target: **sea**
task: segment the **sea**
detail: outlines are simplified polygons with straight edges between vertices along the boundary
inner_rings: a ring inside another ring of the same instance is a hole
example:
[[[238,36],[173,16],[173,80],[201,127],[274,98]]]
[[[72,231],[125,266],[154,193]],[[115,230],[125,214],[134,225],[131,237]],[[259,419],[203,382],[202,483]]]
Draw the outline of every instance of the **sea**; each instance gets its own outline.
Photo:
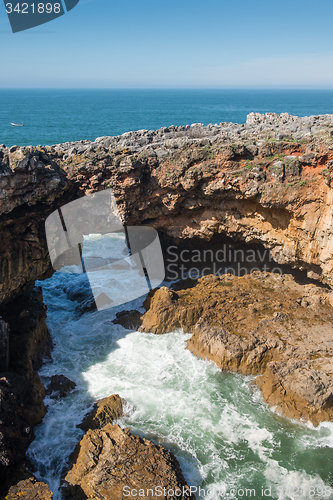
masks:
[[[205,125],[226,122],[245,123],[247,115],[251,112],[274,112],[279,113],[286,112],[299,116],[304,116],[333,113],[333,90],[173,90],[95,90],[35,89],[31,90],[21,89],[0,89],[0,142],[7,146],[48,145],[86,139],[94,141],[97,137],[118,135],[131,130],[156,129],[172,125],[178,126],[196,123],[201,123]],[[23,123],[24,127],[13,127],[10,123]]]
[[[29,447],[28,454],[38,478],[47,482],[53,491],[55,500],[60,500],[59,488],[68,464],[68,457],[84,434],[77,426],[96,400],[116,393],[126,400],[125,415],[116,422],[123,427],[129,427],[132,433],[149,439],[173,452],[178,459],[187,483],[199,499],[215,500],[248,498],[286,500],[333,499],[333,422],[323,422],[316,428],[307,422],[299,423],[278,414],[264,402],[251,377],[222,372],[214,363],[198,359],[185,348],[190,335],[178,330],[162,335],[157,335],[124,329],[121,325],[112,323],[118,311],[142,308],[143,297],[127,303],[126,292],[132,286],[130,272],[114,269],[113,287],[124,294],[122,305],[100,311],[81,312],[78,296],[87,286],[87,278],[73,267],[56,272],[51,278],[36,283],[42,287],[47,310],[47,321],[54,345],[51,362],[46,362],[40,370],[41,379],[47,383],[51,375],[63,374],[76,383],[76,389],[65,398],[58,400],[47,397],[48,411],[42,423],[35,430],[36,438]],[[197,123],[244,122],[249,112],[287,112],[298,116],[333,113],[333,91],[185,90],[0,90],[0,142],[9,145],[41,145],[120,134],[129,130],[154,129],[164,126]],[[82,256],[103,256],[104,249],[120,260],[124,257],[117,236],[103,236],[96,234],[85,237]],[[24,127],[11,127],[10,122],[24,122]]]

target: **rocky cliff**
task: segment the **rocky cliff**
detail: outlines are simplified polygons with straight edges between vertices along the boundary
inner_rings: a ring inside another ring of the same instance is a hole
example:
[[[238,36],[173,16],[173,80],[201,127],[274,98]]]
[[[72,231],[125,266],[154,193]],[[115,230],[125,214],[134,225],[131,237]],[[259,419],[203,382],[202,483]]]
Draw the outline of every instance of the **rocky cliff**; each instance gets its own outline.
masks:
[[[165,129],[156,134],[145,131],[141,132],[141,142],[136,135],[137,144],[130,134],[118,142],[117,146],[126,149],[116,149],[110,138],[101,138],[84,150],[72,149],[63,166],[68,178],[82,194],[110,186],[114,189],[125,220],[132,224],[148,223],[177,240],[187,241],[192,238],[210,240],[214,234],[220,234],[220,241],[226,236],[246,244],[260,243],[270,250],[274,261],[306,270],[311,276],[328,284],[332,283],[331,234],[332,206],[331,171],[333,167],[333,116],[298,119],[284,115],[280,117],[250,115],[246,125],[227,124],[207,127],[194,126],[187,130]]]
[[[34,308],[34,281],[52,274],[45,237],[44,222],[47,216],[59,207],[77,198],[99,190],[113,188],[124,221],[128,224],[149,224],[159,230],[163,241],[189,246],[200,241],[207,248],[213,240],[218,246],[227,241],[247,246],[259,245],[269,250],[276,263],[306,271],[309,277],[330,286],[333,282],[332,234],[332,204],[331,173],[333,169],[333,115],[296,118],[285,113],[279,116],[273,113],[265,115],[249,114],[246,124],[223,123],[204,127],[200,124],[184,127],[169,127],[154,131],[129,132],[118,137],[103,137],[95,140],[40,147],[0,147],[0,312],[1,378],[2,382],[1,409],[11,393],[17,396],[9,398],[13,412],[27,400],[29,392],[36,395],[39,420],[44,410],[41,400],[42,390],[35,371],[47,345],[47,334],[42,312],[34,327],[25,328],[25,320]],[[4,468],[21,460],[23,451],[18,459],[8,457],[8,431],[0,430],[1,450]],[[30,415],[28,406],[17,423],[17,433],[29,427],[27,445],[32,436],[31,425],[37,418]],[[28,338],[33,338],[41,349],[39,354],[32,350]],[[25,341],[30,345],[28,358],[22,350]],[[24,377],[27,385],[16,381],[16,375]],[[20,346],[20,356],[16,356],[16,344]],[[26,394],[19,393],[25,386]]]
[[[6,325],[7,337],[7,344],[5,354],[5,364],[1,365],[0,382],[0,496],[5,493],[8,487],[19,479],[26,479],[24,468],[26,450],[34,438],[34,426],[40,423],[46,412],[44,404],[45,390],[36,371],[40,368],[43,360],[49,355],[52,344],[45,321],[46,313],[46,308],[43,303],[41,291],[35,289],[19,296],[9,304],[0,308],[0,314],[4,319],[0,324]]]
[[[0,202],[0,304],[8,301],[24,287],[51,271],[45,239],[44,220],[56,208],[75,198],[109,187],[113,188],[124,221],[130,224],[149,224],[179,241],[197,237],[208,241],[215,233],[247,243],[260,243],[271,250],[272,257],[278,262],[305,269],[315,278],[330,284],[333,276],[331,231],[332,207],[331,172],[333,168],[333,115],[299,118],[283,114],[279,116],[272,113],[266,115],[250,114],[245,125],[226,123],[204,127],[200,124],[184,127],[171,127],[153,131],[129,132],[118,137],[102,137],[93,142],[84,141],[47,147],[0,147],[0,177],[1,181]]]

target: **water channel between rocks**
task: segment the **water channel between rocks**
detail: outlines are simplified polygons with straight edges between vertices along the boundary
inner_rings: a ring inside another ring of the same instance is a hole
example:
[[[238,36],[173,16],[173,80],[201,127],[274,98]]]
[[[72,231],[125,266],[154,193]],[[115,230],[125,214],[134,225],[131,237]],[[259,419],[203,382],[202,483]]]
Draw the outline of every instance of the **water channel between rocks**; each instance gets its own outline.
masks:
[[[36,468],[37,477],[48,482],[57,500],[61,475],[70,454],[83,435],[83,431],[77,428],[88,408],[95,400],[117,393],[127,401],[126,416],[117,422],[122,426],[129,426],[132,433],[148,438],[170,450],[176,455],[188,484],[203,488],[198,498],[213,500],[225,498],[238,498],[311,499],[333,499],[333,423],[322,422],[317,428],[296,423],[276,414],[263,401],[258,390],[251,385],[252,378],[223,372],[212,363],[198,359],[184,348],[190,335],[179,331],[161,335],[126,330],[112,321],[119,310],[139,308],[142,304],[142,298],[127,304],[99,312],[77,313],[78,303],[70,298],[85,284],[83,275],[56,272],[52,278],[39,283],[43,288],[44,300],[48,308],[48,323],[54,343],[53,362],[44,364],[40,372],[42,378],[56,374],[63,374],[78,384],[75,391],[59,401],[47,399],[48,412],[42,423],[35,429],[36,438],[27,451]],[[118,283],[120,292],[125,294],[132,287],[124,269],[115,272],[114,280]],[[88,240],[84,252],[92,255],[97,244],[100,252],[103,243],[97,236]],[[120,243],[115,239],[115,254]]]

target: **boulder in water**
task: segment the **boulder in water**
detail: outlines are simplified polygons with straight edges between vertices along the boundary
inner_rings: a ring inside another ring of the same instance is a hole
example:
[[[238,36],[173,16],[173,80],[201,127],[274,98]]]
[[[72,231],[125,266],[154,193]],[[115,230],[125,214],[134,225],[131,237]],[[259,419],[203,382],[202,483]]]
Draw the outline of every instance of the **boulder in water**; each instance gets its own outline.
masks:
[[[116,314],[116,319],[112,321],[115,324],[119,324],[125,328],[131,330],[138,330],[142,323],[141,314],[136,310],[131,310],[129,311],[122,311]]]
[[[238,277],[231,274],[222,276],[206,276],[199,279],[194,288],[175,291],[162,287],[149,297],[149,309],[144,315],[140,330],[160,334],[180,328],[193,334],[186,347],[198,357],[213,361],[224,371],[233,371],[248,375],[259,375],[254,381],[259,387],[265,400],[279,412],[288,417],[302,421],[310,421],[316,426],[322,421],[333,420],[333,363],[332,358],[333,328],[332,291],[309,283],[301,284],[292,275],[254,272],[250,274]]]
[[[50,383],[47,388],[46,393],[48,395],[53,399],[58,399],[62,398],[66,396],[76,387],[76,383],[72,381],[63,375],[53,375],[50,379]]]
[[[5,500],[21,500],[22,498],[25,500],[53,500],[53,495],[48,485],[44,482],[40,482],[33,476],[29,478],[19,482],[15,485],[10,488],[8,493],[5,498]]]
[[[94,407],[85,417],[82,423],[77,426],[86,432],[90,429],[99,429],[107,424],[112,422],[123,415],[123,408],[124,400],[117,394],[99,400],[95,403]]]
[[[195,496],[190,491],[176,458],[172,453],[146,439],[131,435],[128,428],[123,429],[117,425],[108,424],[102,429],[89,430],[81,441],[77,460],[72,469],[65,477],[70,486],[65,489],[65,498],[79,498],[78,491],[82,492],[89,498],[103,500],[121,500],[125,498],[138,498],[165,499],[194,500]]]

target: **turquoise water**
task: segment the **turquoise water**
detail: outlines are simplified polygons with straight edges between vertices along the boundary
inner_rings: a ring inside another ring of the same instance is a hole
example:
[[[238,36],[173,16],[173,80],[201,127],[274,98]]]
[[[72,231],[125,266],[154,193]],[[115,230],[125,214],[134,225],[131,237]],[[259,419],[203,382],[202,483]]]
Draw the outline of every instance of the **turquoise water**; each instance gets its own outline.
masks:
[[[223,373],[215,364],[198,359],[186,349],[186,340],[191,336],[180,331],[159,335],[126,330],[112,321],[119,310],[138,308],[143,304],[141,299],[107,310],[77,315],[77,302],[70,300],[71,292],[82,286],[83,275],[57,273],[51,278],[40,283],[48,309],[48,321],[54,342],[53,363],[44,364],[40,372],[42,378],[61,373],[78,383],[76,390],[67,397],[59,401],[47,399],[49,410],[42,424],[35,429],[36,438],[27,451],[36,468],[36,475],[49,483],[55,494],[55,500],[60,500],[57,490],[67,458],[83,434],[76,426],[94,400],[118,393],[127,400],[126,416],[118,421],[120,425],[130,427],[132,433],[148,438],[172,451],[178,458],[188,485],[203,488],[197,499],[217,500],[245,498],[291,500],[333,500],[333,423],[323,423],[317,428],[297,423],[277,415],[263,401],[259,392],[251,384],[252,378],[230,373]],[[115,288],[119,280],[131,287],[131,278],[120,271],[114,271],[113,281]],[[93,241],[89,241],[90,252]],[[118,248],[115,240],[115,253]]]
[[[118,135],[130,130],[153,129],[173,125],[177,126],[200,122],[206,125],[210,123],[231,122],[244,123],[249,112],[286,112],[300,116],[333,113],[333,90],[327,90],[106,90],[0,90],[0,142],[10,146],[15,145],[50,145],[58,143],[85,139],[94,140],[98,137],[108,135]],[[11,127],[10,122],[19,123],[24,121],[24,127]]]

